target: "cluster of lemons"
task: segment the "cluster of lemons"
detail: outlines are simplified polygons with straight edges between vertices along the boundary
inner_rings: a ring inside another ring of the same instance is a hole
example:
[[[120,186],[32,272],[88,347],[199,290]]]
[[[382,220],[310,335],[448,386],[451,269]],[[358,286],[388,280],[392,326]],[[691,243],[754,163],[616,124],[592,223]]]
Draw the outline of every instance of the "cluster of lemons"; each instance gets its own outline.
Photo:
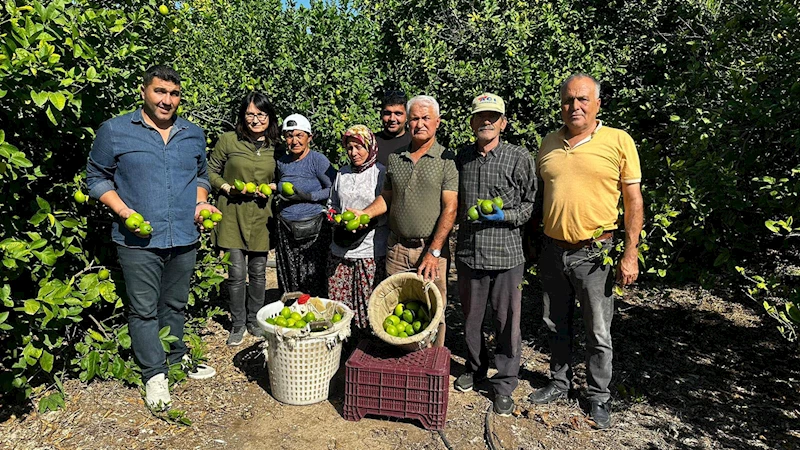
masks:
[[[492,200],[480,199],[477,200],[476,205],[471,206],[467,211],[467,215],[470,220],[475,221],[479,219],[478,208],[485,215],[492,214],[494,211],[494,207],[496,206],[498,210],[502,210],[504,203],[501,197],[496,197]]]
[[[337,224],[345,223],[345,228],[350,231],[354,231],[362,225],[366,225],[370,223],[370,218],[368,214],[363,214],[357,218],[354,212],[348,210],[340,214],[335,214],[334,219]]]
[[[233,185],[235,189],[243,194],[255,194],[257,191],[260,192],[266,196],[272,195],[272,190],[268,184],[264,183],[257,185],[253,182],[245,182],[239,179],[235,179]]]
[[[141,214],[137,212],[132,214],[126,219],[124,223],[127,229],[132,232],[137,233],[141,236],[148,236],[152,233],[153,229],[151,225],[147,222]]]
[[[217,223],[221,222],[223,216],[221,213],[217,212],[212,213],[209,209],[203,209],[198,213],[203,220],[202,224],[205,229],[210,230],[214,228]]]
[[[299,311],[294,311],[289,307],[283,307],[279,314],[273,318],[267,318],[265,322],[272,325],[288,328],[304,328],[309,323],[314,322],[317,318],[313,311],[309,311],[302,315]],[[331,322],[334,323],[339,322],[342,318],[341,313],[337,312],[332,315]]]
[[[430,315],[428,307],[417,301],[412,301],[405,303],[398,303],[395,307],[393,313],[387,316],[382,324],[385,332],[392,336],[404,338],[414,335],[427,328],[430,323]]]

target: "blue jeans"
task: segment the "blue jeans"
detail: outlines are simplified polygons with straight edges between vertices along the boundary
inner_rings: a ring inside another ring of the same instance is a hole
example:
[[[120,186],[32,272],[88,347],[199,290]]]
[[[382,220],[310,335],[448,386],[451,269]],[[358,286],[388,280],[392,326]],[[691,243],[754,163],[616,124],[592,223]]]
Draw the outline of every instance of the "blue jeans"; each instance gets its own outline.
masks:
[[[196,247],[192,245],[165,249],[146,249],[118,246],[117,250],[126,285],[126,290],[129,301],[128,314],[128,323],[132,346],[136,359],[142,370],[142,375],[145,382],[158,373],[168,374],[167,360],[171,364],[179,363],[186,352],[186,346],[183,341],[184,319],[184,310],[188,300],[191,279],[196,260]],[[171,346],[168,354],[163,350],[159,337],[159,330],[166,326],[170,326],[170,334],[178,338]]]
[[[548,330],[551,353],[550,376],[556,386],[565,390],[571,388],[572,372],[571,363],[573,347],[573,316],[576,298],[581,306],[587,342],[587,396],[590,401],[607,402],[610,398],[609,386],[612,375],[612,355],[611,325],[614,309],[614,303],[612,291],[612,266],[603,265],[602,251],[593,245],[577,250],[564,250],[547,237],[547,243],[538,263],[543,290],[543,318]],[[606,240],[603,247],[609,251],[612,246],[611,240]]]
[[[238,249],[226,249],[230,254],[229,260],[231,264],[229,270],[227,283],[229,294],[229,305],[231,312],[233,329],[239,328],[249,324],[258,328],[256,317],[257,312],[264,305],[265,293],[267,252],[254,252]]]

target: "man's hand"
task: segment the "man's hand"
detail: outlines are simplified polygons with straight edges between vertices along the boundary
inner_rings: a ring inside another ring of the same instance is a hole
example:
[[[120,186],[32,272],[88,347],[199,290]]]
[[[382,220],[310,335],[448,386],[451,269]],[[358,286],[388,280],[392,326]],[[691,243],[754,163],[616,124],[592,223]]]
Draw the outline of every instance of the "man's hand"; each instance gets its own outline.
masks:
[[[221,213],[221,211],[214,206],[208,203],[201,203],[196,205],[194,220],[199,227],[201,231],[205,231],[205,226],[204,228],[202,224],[204,219],[199,214],[201,210],[205,209],[209,210],[212,214],[215,213]]]
[[[436,257],[429,253],[426,253],[419,267],[418,266],[417,274],[423,277],[427,281],[433,281],[439,278],[439,258]]]
[[[489,221],[496,222],[503,221],[505,218],[504,212],[495,205],[493,203],[493,211],[491,214],[485,215],[480,208],[478,208],[479,218],[480,221]]]
[[[122,220],[123,224],[126,228],[125,221],[132,215],[137,212],[131,208],[126,207],[119,211],[119,216]],[[131,230],[137,237],[147,239],[151,237],[151,233],[145,234],[140,234],[140,227],[138,227],[134,230]],[[149,220],[142,223],[150,224]]]
[[[626,251],[619,263],[616,276],[617,281],[622,287],[632,284],[637,280],[639,272],[638,259],[637,251]]]

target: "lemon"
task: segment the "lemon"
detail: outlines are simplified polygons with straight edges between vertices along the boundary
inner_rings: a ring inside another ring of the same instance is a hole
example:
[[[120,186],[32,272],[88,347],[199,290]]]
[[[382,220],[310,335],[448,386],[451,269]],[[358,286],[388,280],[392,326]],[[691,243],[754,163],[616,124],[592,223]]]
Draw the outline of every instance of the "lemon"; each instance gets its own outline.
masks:
[[[332,323],[336,323],[342,320],[342,315],[338,312],[334,314],[331,320]]]
[[[110,275],[110,272],[106,269],[100,269],[102,270],[98,271],[98,279],[102,281],[108,279]]]
[[[307,322],[301,319],[301,320],[296,321],[294,327],[297,328],[304,328],[307,324]]]
[[[210,219],[214,222],[218,222],[217,223],[221,221],[223,217],[221,213],[215,212],[210,215]]]
[[[294,190],[293,184],[289,182],[283,182],[281,185],[281,190],[283,194],[290,195],[294,195],[295,191]]]
[[[356,217],[354,212],[348,210],[342,213],[342,220],[346,221],[347,222],[354,220]]]
[[[158,7],[158,10],[160,14],[165,15],[169,14],[169,8],[165,5],[163,4]]]
[[[203,226],[206,230],[210,230],[214,228],[215,223],[210,219],[205,219],[202,223]]]
[[[291,316],[292,312],[290,308],[288,307],[283,307],[280,312],[280,315],[285,318],[287,319]]]
[[[312,322],[316,320],[316,317],[314,313],[310,311],[308,312],[307,312],[303,318],[304,321],[307,322]]]
[[[406,322],[408,323],[412,323],[414,319],[414,315],[413,311],[409,310],[405,310],[402,315],[402,319]]]
[[[404,307],[402,303],[398,303],[394,309],[394,314],[399,317],[400,316],[403,314],[404,308]]]
[[[400,319],[397,315],[392,314],[387,317],[387,320],[389,320],[394,324],[396,325],[400,323],[401,320]]]
[[[369,223],[370,222],[370,218],[369,215],[365,214],[361,214],[363,215],[359,216],[359,220],[360,224],[364,224],[365,225]]]
[[[342,216],[341,214],[337,214],[334,216],[334,220],[337,224],[342,222]]]
[[[139,230],[139,234],[143,236],[148,236],[152,233],[153,229],[151,225],[147,223],[144,223],[140,225]]]
[[[276,319],[274,318],[269,318],[265,319],[265,322],[272,325],[275,325],[276,321]]]
[[[415,331],[412,324],[407,324],[405,328],[405,332],[410,336],[414,334],[415,332]]]
[[[236,179],[234,182],[234,188],[238,191],[243,192],[245,189],[245,184],[242,180]]]
[[[361,224],[359,220],[357,219],[352,219],[346,223],[346,229],[349,231],[353,231],[359,228],[360,224]]]
[[[137,229],[142,222],[136,218],[132,216],[129,216],[125,221],[125,226],[131,231],[133,231]]]
[[[396,327],[392,325],[390,325],[385,328],[386,333],[390,335],[391,336],[398,336],[398,331]]]
[[[294,319],[295,321],[300,320],[302,319],[302,315],[298,312],[294,311],[290,313],[290,318]]]
[[[502,209],[504,205],[504,202],[502,198],[498,196],[498,197],[493,198],[492,201],[497,207],[498,209]]]
[[[140,224],[145,221],[143,215],[137,212],[138,213],[134,213],[129,217],[134,217]]]
[[[467,217],[471,220],[476,221],[474,220],[478,220],[479,216],[478,209],[477,211],[477,206],[473,206],[468,209],[467,213]]]
[[[206,209],[202,209],[199,213],[200,217],[201,217],[204,219],[209,219],[211,216],[212,215],[210,210]]]
[[[405,309],[413,311],[414,313],[418,313],[419,310],[421,306],[419,302],[415,301],[412,301],[405,304]]]
[[[275,325],[283,327],[286,327],[287,325],[287,320],[286,318],[282,316],[279,316],[275,318]]]
[[[267,196],[272,195],[272,191],[269,185],[262,183],[258,188],[259,192]]]
[[[412,323],[412,326],[415,333],[420,331],[422,328],[422,322],[418,320]]]
[[[76,202],[81,204],[86,202],[87,200],[87,196],[81,191],[79,190],[74,193],[73,197]]]
[[[390,320],[389,320],[387,316],[387,319],[383,322],[382,326],[383,324],[384,331],[389,325],[394,326],[394,323]]]
[[[293,318],[290,318],[286,320],[286,326],[291,328],[295,327],[297,320]]]
[[[493,213],[495,204],[490,200],[482,200],[480,203],[481,212],[484,214],[489,214]]]
[[[257,189],[257,188],[256,184],[252,182],[248,182],[245,186],[247,193],[255,193]]]
[[[397,337],[402,338],[407,338],[408,336],[408,334],[407,333],[403,331],[404,332],[398,332]]]

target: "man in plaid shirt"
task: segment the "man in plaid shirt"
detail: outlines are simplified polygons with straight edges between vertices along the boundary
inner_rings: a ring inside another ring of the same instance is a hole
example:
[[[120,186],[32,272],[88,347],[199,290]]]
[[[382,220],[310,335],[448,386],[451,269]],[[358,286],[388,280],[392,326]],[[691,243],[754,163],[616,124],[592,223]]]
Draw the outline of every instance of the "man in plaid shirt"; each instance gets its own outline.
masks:
[[[465,337],[468,350],[465,372],[455,381],[455,388],[463,392],[472,390],[475,382],[486,377],[489,364],[487,350],[482,331],[482,325],[488,302],[492,307],[496,336],[495,362],[498,372],[491,380],[495,393],[494,412],[505,417],[515,409],[511,395],[518,383],[521,348],[520,320],[521,312],[521,287],[525,262],[522,239],[522,228],[531,216],[536,196],[537,182],[534,159],[525,148],[501,142],[500,135],[507,125],[504,102],[498,95],[483,93],[473,100],[470,124],[475,134],[475,142],[464,147],[456,158],[456,166],[459,172],[459,225],[456,255],[459,294],[465,319]],[[501,207],[493,203],[491,214],[484,214],[479,206],[477,221],[468,217],[468,210],[480,199],[495,199],[502,198]]]

